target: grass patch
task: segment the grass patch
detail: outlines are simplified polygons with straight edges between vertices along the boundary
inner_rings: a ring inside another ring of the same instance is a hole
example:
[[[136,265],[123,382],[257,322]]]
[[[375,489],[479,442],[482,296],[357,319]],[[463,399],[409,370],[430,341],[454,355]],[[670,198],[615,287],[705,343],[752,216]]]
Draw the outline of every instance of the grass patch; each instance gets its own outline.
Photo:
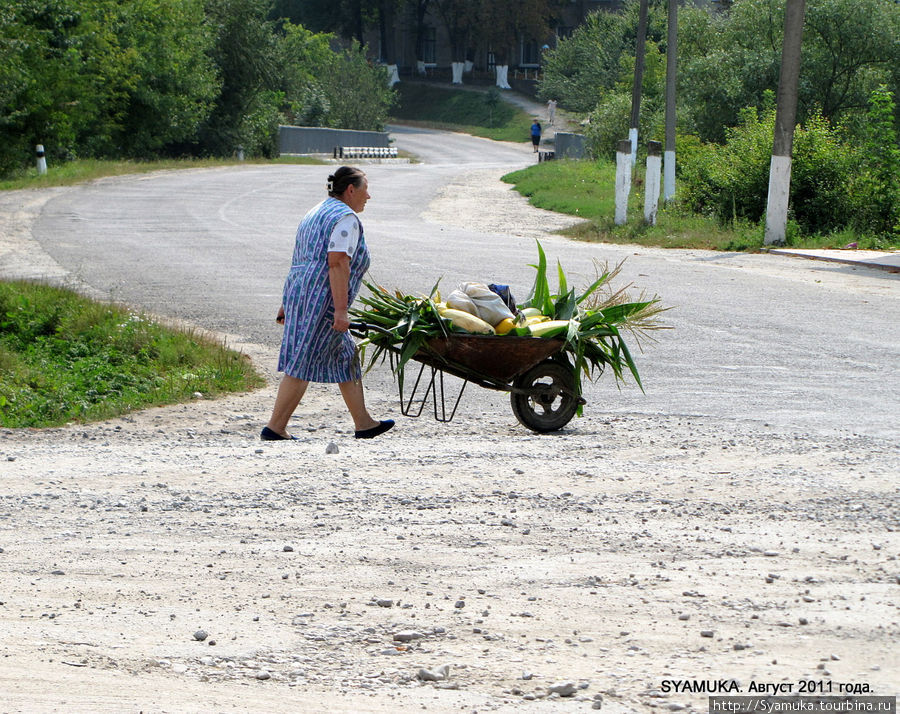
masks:
[[[741,221],[726,225],[719,224],[715,219],[686,212],[676,204],[659,208],[656,225],[650,226],[643,222],[644,195],[641,185],[634,186],[629,196],[628,221],[624,226],[615,226],[615,167],[614,163],[583,160],[559,160],[540,163],[504,176],[503,181],[511,184],[536,207],[584,218],[585,222],[561,233],[580,240],[672,248],[702,249],[726,251],[753,251],[763,249],[765,226]],[[855,241],[860,249],[877,247],[877,238],[855,235],[847,231],[827,235],[801,236],[796,225],[789,222],[787,229],[787,245],[798,248],[842,248]]]
[[[533,117],[519,108],[497,97],[493,107],[489,102],[490,92],[473,89],[450,89],[422,83],[400,83],[397,87],[399,101],[393,113],[393,119],[399,122],[438,129],[462,132],[499,141],[530,142],[530,128]]]
[[[281,157],[273,160],[263,159],[250,159],[242,162],[235,159],[176,159],[147,161],[103,160],[85,159],[48,165],[47,174],[39,175],[36,168],[29,168],[0,181],[0,190],[30,189],[72,185],[106,177],[153,172],[153,171],[221,167],[248,164],[323,164],[321,160],[309,157]]]
[[[246,357],[214,341],[192,333],[166,328],[122,307],[95,302],[67,290],[43,284],[0,281],[0,426],[9,428],[58,426],[69,422],[105,419],[138,409],[192,400],[195,391],[207,398],[263,386],[264,381]]]

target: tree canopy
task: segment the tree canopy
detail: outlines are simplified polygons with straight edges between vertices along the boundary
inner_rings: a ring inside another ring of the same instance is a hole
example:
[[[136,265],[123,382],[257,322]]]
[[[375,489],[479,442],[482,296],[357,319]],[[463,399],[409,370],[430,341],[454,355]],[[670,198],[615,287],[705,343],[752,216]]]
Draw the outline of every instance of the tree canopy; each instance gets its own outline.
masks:
[[[299,120],[342,128],[381,129],[393,99],[383,69],[369,65],[359,50],[332,50],[332,35],[313,33],[295,24],[272,19],[272,0],[20,0],[0,5],[0,175],[31,162],[35,144],[43,144],[52,160],[85,157],[150,157],[158,155],[230,155],[240,146],[249,154],[269,154],[274,151],[278,123]]]

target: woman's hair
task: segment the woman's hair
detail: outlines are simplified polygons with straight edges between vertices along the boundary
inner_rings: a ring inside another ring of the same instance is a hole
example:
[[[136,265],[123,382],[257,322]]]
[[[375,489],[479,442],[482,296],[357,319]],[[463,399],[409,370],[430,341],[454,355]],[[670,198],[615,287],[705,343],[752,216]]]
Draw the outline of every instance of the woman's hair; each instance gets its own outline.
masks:
[[[328,177],[327,187],[328,195],[334,197],[338,197],[342,195],[350,185],[360,189],[366,174],[361,170],[354,167],[342,166]]]

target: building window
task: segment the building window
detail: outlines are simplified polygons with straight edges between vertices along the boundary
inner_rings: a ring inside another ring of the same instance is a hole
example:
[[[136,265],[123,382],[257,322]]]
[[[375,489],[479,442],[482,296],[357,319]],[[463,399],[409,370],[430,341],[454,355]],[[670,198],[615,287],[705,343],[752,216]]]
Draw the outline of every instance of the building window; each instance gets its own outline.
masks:
[[[540,63],[540,47],[537,41],[533,40],[525,41],[523,40],[521,44],[520,65],[525,66],[538,66]]]
[[[432,27],[423,27],[422,56],[422,61],[429,64],[434,64],[436,61],[436,28]]]

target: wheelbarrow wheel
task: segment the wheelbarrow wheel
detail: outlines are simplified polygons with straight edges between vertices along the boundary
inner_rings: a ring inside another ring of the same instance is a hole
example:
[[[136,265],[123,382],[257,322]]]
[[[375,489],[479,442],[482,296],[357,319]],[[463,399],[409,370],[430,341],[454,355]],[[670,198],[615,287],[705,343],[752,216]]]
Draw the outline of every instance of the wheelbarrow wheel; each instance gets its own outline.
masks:
[[[521,424],[536,432],[548,432],[558,430],[567,424],[576,413],[579,401],[575,395],[575,377],[571,368],[551,360],[546,360],[533,367],[515,380],[513,386],[528,391],[524,393],[511,392],[511,404],[513,413]]]

